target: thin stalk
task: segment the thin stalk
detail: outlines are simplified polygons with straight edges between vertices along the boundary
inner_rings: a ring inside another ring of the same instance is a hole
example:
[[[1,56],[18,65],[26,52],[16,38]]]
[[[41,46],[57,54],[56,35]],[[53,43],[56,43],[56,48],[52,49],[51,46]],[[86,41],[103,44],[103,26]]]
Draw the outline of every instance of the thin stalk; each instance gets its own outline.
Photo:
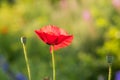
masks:
[[[109,71],[108,76],[108,80],[111,80],[111,72],[112,74],[111,64],[109,64]]]
[[[51,51],[52,55],[52,60],[53,72],[53,80],[56,80],[56,76],[55,69],[55,59],[53,45],[52,47],[52,53]]]
[[[25,58],[27,69],[29,80],[31,80],[31,76],[29,64],[28,60],[27,55],[26,47],[24,43],[22,43],[23,45],[24,56]]]

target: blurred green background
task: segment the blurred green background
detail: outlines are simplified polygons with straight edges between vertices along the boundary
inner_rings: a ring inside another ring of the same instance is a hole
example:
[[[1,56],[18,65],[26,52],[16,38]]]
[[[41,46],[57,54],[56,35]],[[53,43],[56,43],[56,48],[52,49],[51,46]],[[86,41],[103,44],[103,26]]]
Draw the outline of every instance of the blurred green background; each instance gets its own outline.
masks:
[[[0,55],[4,55],[10,66],[10,67],[15,73],[20,72],[26,76],[27,77],[26,65],[25,63],[22,46],[20,39],[21,36],[26,36],[27,38],[27,49],[30,66],[31,68],[32,80],[41,80],[45,77],[49,77],[52,78],[52,72],[51,55],[49,52],[49,46],[45,44],[41,41],[39,39],[36,35],[34,31],[35,30],[50,24],[59,26],[59,27],[64,29],[69,33],[74,35],[74,39],[71,45],[63,49],[61,49],[55,52],[56,62],[56,72],[57,80],[107,80],[108,69],[108,65],[106,61],[106,56],[107,54],[111,54],[114,56],[114,60],[112,66],[112,80],[115,80],[115,73],[120,70],[120,14],[120,0],[0,0]],[[9,76],[0,68],[0,79],[5,80],[9,80]]]

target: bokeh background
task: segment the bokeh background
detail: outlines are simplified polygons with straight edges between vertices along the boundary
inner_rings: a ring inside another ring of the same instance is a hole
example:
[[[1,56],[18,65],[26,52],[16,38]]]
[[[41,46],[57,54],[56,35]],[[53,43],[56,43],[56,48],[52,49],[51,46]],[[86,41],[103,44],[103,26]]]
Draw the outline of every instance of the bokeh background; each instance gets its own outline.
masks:
[[[48,77],[52,78],[52,72],[51,55],[49,52],[49,46],[45,44],[41,41],[39,39],[36,35],[34,31],[35,30],[50,24],[59,26],[59,27],[64,29],[70,34],[74,34],[74,39],[71,45],[63,49],[61,49],[55,52],[56,62],[56,72],[57,80],[107,80],[108,72],[108,65],[106,61],[106,54],[110,54],[114,56],[112,67],[112,80],[120,80],[120,71],[119,73],[120,67],[120,0],[0,0],[0,53],[1,57],[0,66],[0,80],[11,80],[11,72],[15,74],[19,73],[27,77],[27,73],[26,66],[23,53],[22,45],[20,41],[21,36],[27,36],[27,49],[30,66],[31,68],[32,80],[43,80],[43,78]],[[9,74],[6,69],[8,66],[11,71]],[[4,63],[7,64],[8,65],[4,65]],[[117,79],[116,77],[117,74]]]

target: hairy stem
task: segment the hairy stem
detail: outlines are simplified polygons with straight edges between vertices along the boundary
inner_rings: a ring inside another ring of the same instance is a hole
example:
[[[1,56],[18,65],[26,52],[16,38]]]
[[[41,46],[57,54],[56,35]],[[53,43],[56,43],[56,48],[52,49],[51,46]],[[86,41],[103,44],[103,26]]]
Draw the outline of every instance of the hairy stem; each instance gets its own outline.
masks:
[[[111,69],[111,65],[109,63],[109,71],[108,76],[108,80],[111,80],[111,76],[112,70]]]
[[[25,44],[23,42],[23,47],[24,55],[26,63],[27,69],[29,80],[31,80],[31,76],[29,64],[27,56],[27,53]]]
[[[52,60],[53,72],[53,80],[56,80],[56,76],[55,69],[55,59],[53,45],[52,47],[52,53],[51,51],[52,56]]]

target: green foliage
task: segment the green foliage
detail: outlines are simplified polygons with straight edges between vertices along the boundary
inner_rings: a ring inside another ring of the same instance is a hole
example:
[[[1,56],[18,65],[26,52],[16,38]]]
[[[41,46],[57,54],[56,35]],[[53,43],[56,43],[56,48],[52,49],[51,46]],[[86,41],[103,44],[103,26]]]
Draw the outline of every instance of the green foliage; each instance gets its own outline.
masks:
[[[52,80],[52,68],[51,55],[49,51],[49,46],[40,41],[36,35],[35,36],[34,30],[46,25],[53,24],[65,29],[65,30],[74,35],[74,39],[72,45],[64,49],[59,50],[55,52],[57,77],[57,80],[97,80],[98,76],[101,75],[105,78],[105,80],[107,79],[107,71],[108,71],[106,59],[106,55],[110,53],[114,56],[113,67],[113,73],[117,72],[115,71],[120,70],[120,64],[118,64],[120,61],[120,55],[119,57],[120,49],[120,10],[113,5],[112,6],[112,1],[106,0],[98,0],[100,1],[92,0],[87,1],[89,2],[82,0],[0,0],[0,54],[4,55],[8,61],[12,70],[16,72],[20,72],[27,76],[26,67],[26,66],[23,53],[22,45],[20,41],[21,36],[26,36],[27,38],[27,46],[28,58],[30,59],[30,63],[32,78],[32,80],[41,80],[45,77],[47,76],[51,78]],[[0,69],[0,79],[3,80],[7,80],[8,76]],[[113,80],[114,80],[114,76],[112,76]],[[83,11],[87,11],[87,13],[85,12]]]

